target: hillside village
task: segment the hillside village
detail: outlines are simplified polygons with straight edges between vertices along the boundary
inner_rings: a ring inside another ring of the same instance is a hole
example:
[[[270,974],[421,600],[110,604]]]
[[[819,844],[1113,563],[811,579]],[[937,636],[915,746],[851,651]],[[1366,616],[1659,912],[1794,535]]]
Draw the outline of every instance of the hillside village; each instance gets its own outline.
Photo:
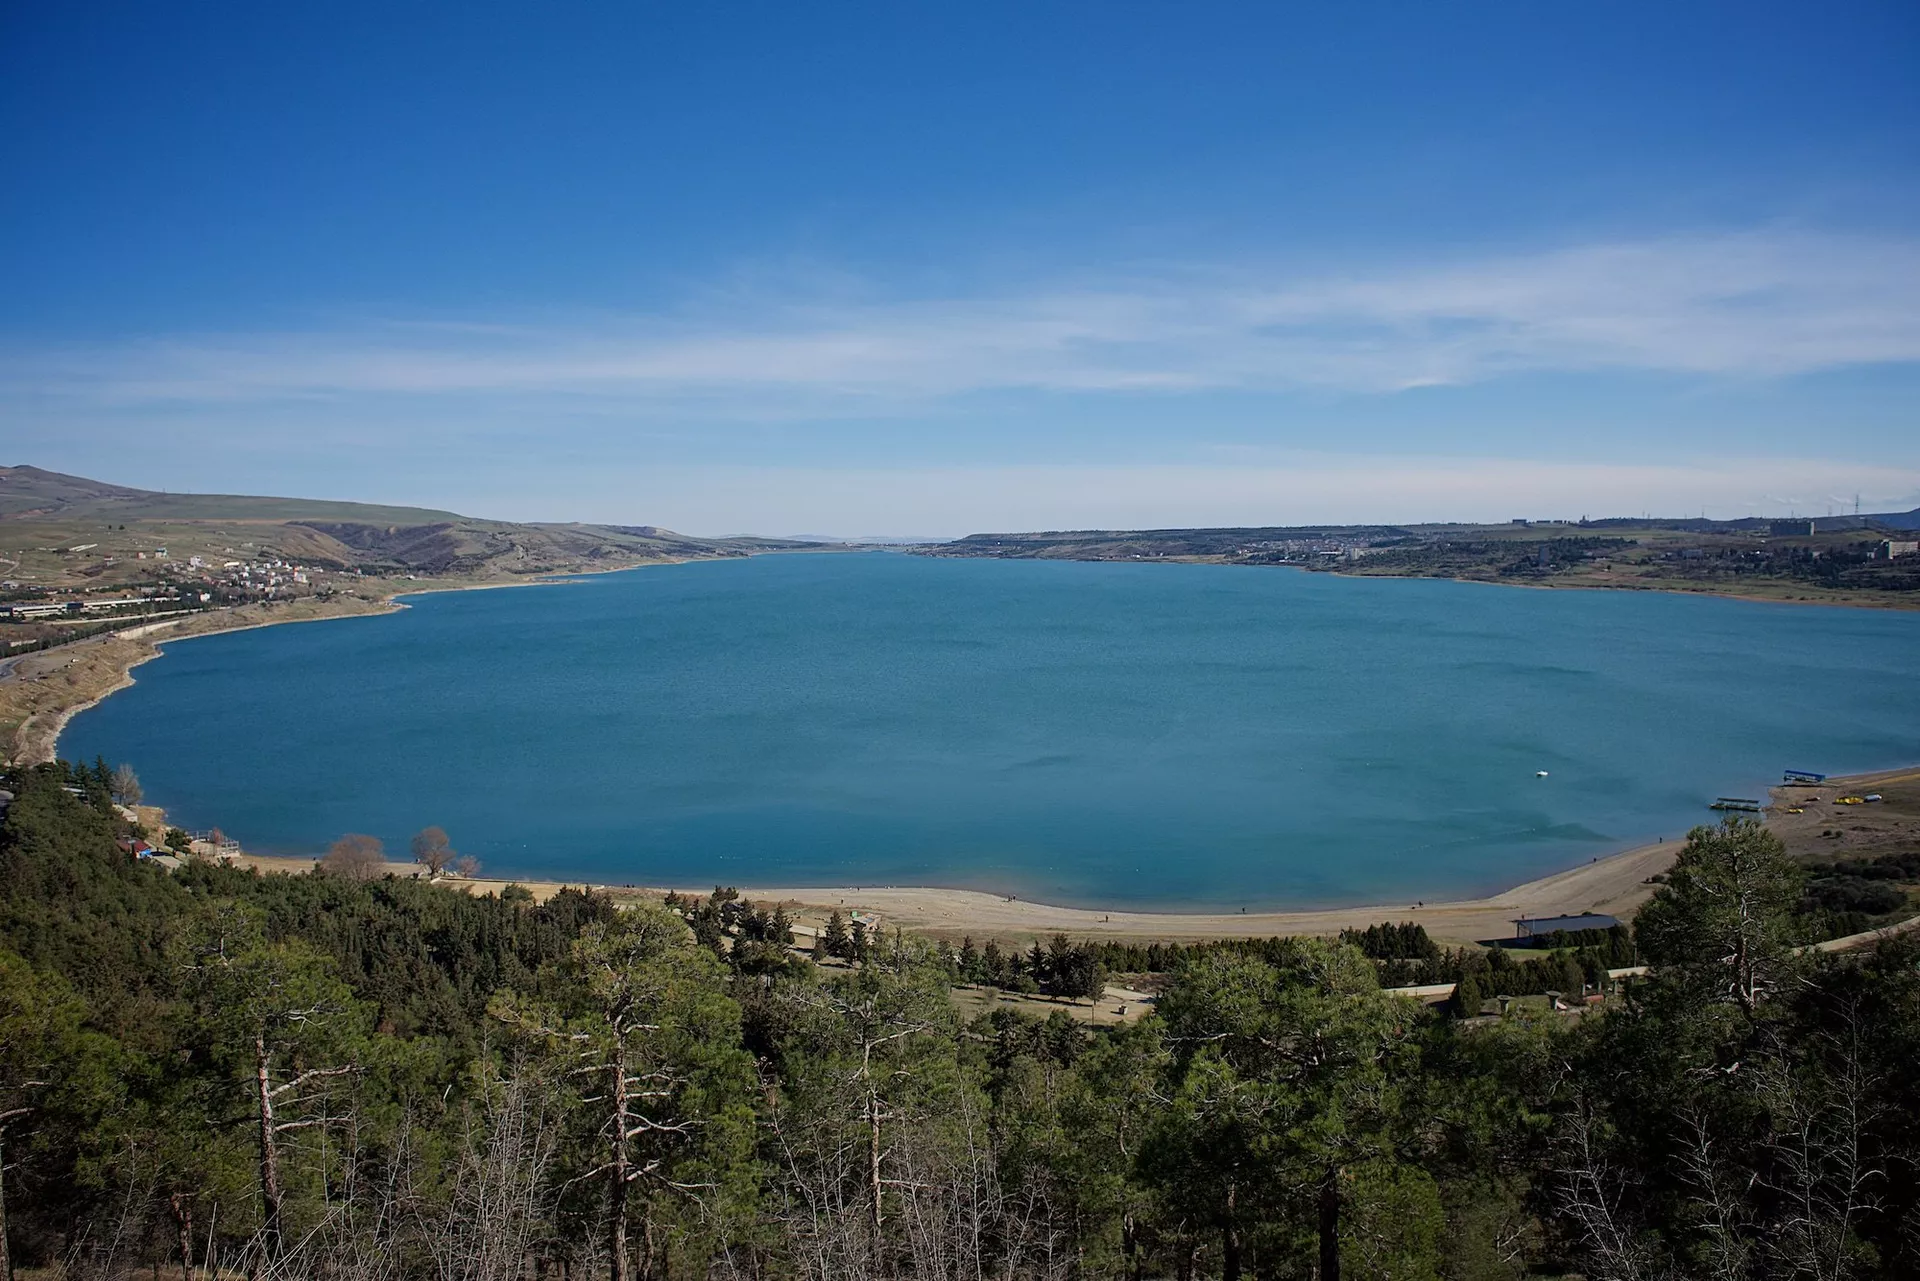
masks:
[[[119,626],[186,613],[301,600],[384,600],[415,585],[458,586],[530,581],[545,575],[746,554],[805,545],[783,540],[689,538],[657,527],[511,523],[475,519],[444,511],[298,499],[170,494],[107,484],[26,466],[0,468],[0,657],[98,635],[104,622]]]

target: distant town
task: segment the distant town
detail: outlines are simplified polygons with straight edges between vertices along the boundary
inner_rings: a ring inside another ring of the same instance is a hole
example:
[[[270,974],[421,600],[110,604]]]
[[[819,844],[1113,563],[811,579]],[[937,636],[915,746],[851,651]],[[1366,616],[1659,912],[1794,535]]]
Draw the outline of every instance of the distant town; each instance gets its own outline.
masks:
[[[26,467],[0,469],[0,658],[196,612],[338,597],[385,599],[419,581],[444,585],[525,580],[545,574],[825,545],[794,540],[690,538],[650,526],[518,525],[435,511],[294,499],[159,494]],[[1435,524],[1066,531],[982,534],[909,549],[927,556],[1156,561],[1280,566],[1366,576],[1427,576],[1537,585],[1685,590],[1773,599],[1903,607],[1920,604],[1920,510],[1909,512],[1780,519],[1519,518],[1493,525]]]

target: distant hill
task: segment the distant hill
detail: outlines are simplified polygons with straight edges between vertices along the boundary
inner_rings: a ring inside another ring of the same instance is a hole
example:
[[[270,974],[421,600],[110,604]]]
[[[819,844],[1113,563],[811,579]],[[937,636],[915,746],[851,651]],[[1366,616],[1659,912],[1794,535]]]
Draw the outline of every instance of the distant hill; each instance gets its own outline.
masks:
[[[95,577],[110,557],[118,568],[112,580],[129,577],[127,557],[169,543],[176,554],[233,554],[238,547],[273,552],[298,563],[378,575],[452,575],[498,579],[656,561],[732,556],[808,545],[790,540],[745,538],[699,539],[651,525],[618,526],[569,523],[518,523],[480,519],[442,510],[302,498],[161,492],[128,487],[28,466],[0,467],[0,553],[24,578],[50,585],[66,579]]]
[[[0,468],[0,519],[25,518],[92,520],[325,520],[385,524],[419,524],[464,519],[455,513],[437,510],[322,500],[238,495],[172,493],[132,488],[22,465]]]
[[[946,543],[909,548],[914,554],[944,557],[1102,561],[1195,561],[1243,565],[1276,565],[1365,576],[1433,577],[1588,588],[1624,588],[1706,592],[1770,599],[1920,608],[1920,555],[1882,556],[1880,541],[1920,527],[1920,509],[1915,512],[1801,519],[1797,528],[1778,529],[1768,520],[1714,521],[1702,518],[1607,518],[1574,522],[1520,520],[1488,525],[1318,526],[1197,529],[1089,530],[976,534]]]

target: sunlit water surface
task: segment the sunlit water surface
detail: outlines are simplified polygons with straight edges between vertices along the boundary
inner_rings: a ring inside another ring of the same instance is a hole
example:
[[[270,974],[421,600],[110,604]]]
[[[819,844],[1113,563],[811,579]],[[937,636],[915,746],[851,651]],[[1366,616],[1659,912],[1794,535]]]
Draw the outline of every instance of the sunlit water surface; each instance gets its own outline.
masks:
[[[644,884],[945,885],[1086,905],[1191,907],[1398,901],[1489,891],[1702,822],[1715,795],[1759,796],[1785,767],[1841,772],[1920,760],[1920,614],[1773,605],[1655,593],[1542,591],[1420,580],[1342,579],[1281,569],[932,559],[888,553],[767,557],[654,568],[526,589],[423,595],[394,615],[247,631],[175,643],[128,689],[73,720],[62,754],[129,762],[178,824],[222,828],[258,852],[313,852],[344,831],[374,832],[399,852],[415,829],[438,823],[493,873]]]

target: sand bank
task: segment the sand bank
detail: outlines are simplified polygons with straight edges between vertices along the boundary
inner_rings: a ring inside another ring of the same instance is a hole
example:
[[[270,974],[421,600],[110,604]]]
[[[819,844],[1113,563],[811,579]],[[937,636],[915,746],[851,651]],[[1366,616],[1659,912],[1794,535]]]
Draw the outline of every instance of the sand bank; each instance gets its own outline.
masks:
[[[816,924],[835,910],[879,918],[886,925],[938,936],[1027,939],[1065,932],[1077,938],[1178,941],[1284,935],[1328,935],[1389,920],[1419,922],[1439,941],[1457,943],[1512,935],[1512,918],[1596,912],[1627,918],[1656,890],[1646,879],[1669,868],[1683,843],[1668,841],[1621,852],[1479,899],[1427,903],[1419,908],[1405,902],[1310,910],[1248,913],[1192,913],[1104,910],[1054,906],[975,891],[934,888],[741,887],[742,898],[762,904],[781,903],[801,922]],[[498,893],[509,884],[519,884],[543,901],[565,885],[586,886],[586,882],[448,878],[441,883],[476,893]],[[237,861],[263,871],[306,872],[315,860],[242,855]],[[592,886],[619,896],[663,896],[667,887]],[[411,864],[389,863],[388,872],[408,877],[420,871]],[[682,888],[683,893],[703,895],[712,887]]]
[[[1513,918],[1596,912],[1627,918],[1658,888],[1646,879],[1670,867],[1683,842],[1669,841],[1640,847],[1541,878],[1485,898],[1413,905],[1405,901],[1338,908],[1275,912],[1193,913],[1105,910],[1053,906],[974,891],[928,888],[742,887],[743,898],[783,903],[815,913],[835,909],[876,915],[889,925],[930,934],[1029,937],[1065,932],[1075,937],[1177,941],[1286,935],[1326,935],[1391,920],[1421,923],[1436,940],[1458,943],[1513,935]]]
[[[1594,912],[1629,919],[1658,888],[1647,879],[1670,868],[1684,842],[1675,839],[1639,847],[1529,882],[1484,898],[1412,905],[1402,902],[1317,910],[1246,913],[1174,913],[1090,910],[1024,902],[972,891],[925,888],[742,888],[754,900],[784,902],[816,913],[835,909],[876,914],[887,924],[935,934],[1031,938],[1063,931],[1075,937],[1180,941],[1203,939],[1328,934],[1390,920],[1418,922],[1439,942],[1458,943],[1512,936],[1512,919]],[[1910,767],[1828,778],[1819,787],[1775,786],[1765,822],[1797,857],[1817,861],[1824,858],[1874,856],[1920,839],[1920,768]],[[1885,795],[1882,804],[1840,807],[1833,802],[1842,795],[1874,792]],[[1715,822],[1718,816],[1702,810],[1701,823]]]
[[[1017,900],[983,892],[932,887],[741,887],[742,896],[757,903],[783,903],[797,920],[815,926],[834,910],[877,917],[884,925],[941,936],[1025,940],[1063,932],[1077,938],[1177,941],[1293,935],[1328,935],[1385,921],[1420,922],[1437,941],[1454,944],[1511,936],[1513,918],[1596,912],[1629,919],[1658,887],[1648,879],[1669,869],[1684,842],[1671,840],[1635,848],[1558,872],[1483,898],[1414,904],[1403,901],[1295,911],[1189,913],[1088,909]],[[1920,829],[1920,769],[1910,767],[1828,779],[1820,788],[1774,788],[1775,807],[1765,822],[1802,855],[1801,828],[1834,830],[1842,814],[1864,841],[1864,821],[1889,827],[1888,837],[1908,838]],[[1830,803],[1835,796],[1878,788],[1887,796],[1883,806],[1838,808]],[[263,871],[303,872],[313,867],[313,859],[243,858]],[[495,877],[444,882],[477,893],[497,893],[513,882]],[[567,884],[583,886],[585,882],[519,881],[542,901]],[[661,896],[666,887],[594,886],[618,896]],[[1813,846],[1805,854],[1853,853],[1850,841],[1845,851]],[[389,864],[394,875],[414,875],[413,865]],[[710,886],[680,887],[683,893],[704,895]],[[1801,815],[1786,813],[1787,804],[1804,805]],[[1702,811],[1703,824],[1717,817]]]

